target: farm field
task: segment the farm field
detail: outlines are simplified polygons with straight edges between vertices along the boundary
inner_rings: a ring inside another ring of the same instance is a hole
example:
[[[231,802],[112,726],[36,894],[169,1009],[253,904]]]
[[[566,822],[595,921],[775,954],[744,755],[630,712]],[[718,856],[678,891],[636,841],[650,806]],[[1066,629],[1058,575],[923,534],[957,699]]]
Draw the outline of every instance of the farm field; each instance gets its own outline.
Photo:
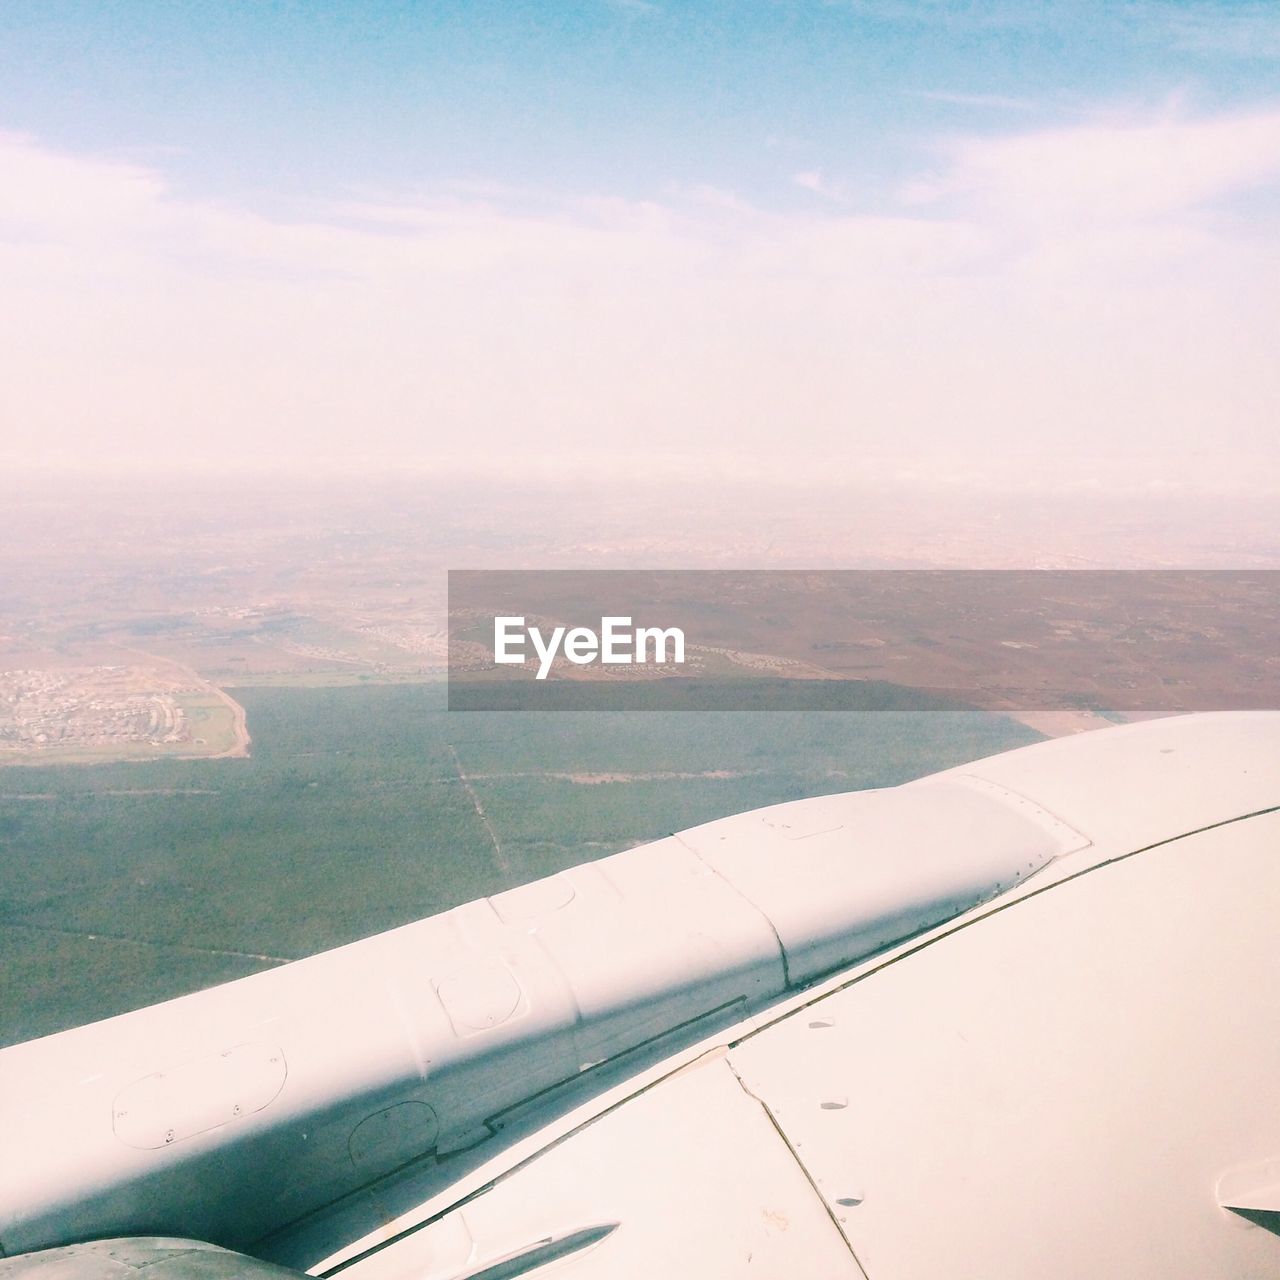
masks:
[[[204,987],[351,941],[734,811],[821,793],[890,784],[1039,738],[1032,729],[1000,716],[964,710],[645,712],[446,712],[440,685],[392,684],[341,688],[243,688],[236,691],[254,731],[251,757],[0,769],[0,1042],[12,1043]]]

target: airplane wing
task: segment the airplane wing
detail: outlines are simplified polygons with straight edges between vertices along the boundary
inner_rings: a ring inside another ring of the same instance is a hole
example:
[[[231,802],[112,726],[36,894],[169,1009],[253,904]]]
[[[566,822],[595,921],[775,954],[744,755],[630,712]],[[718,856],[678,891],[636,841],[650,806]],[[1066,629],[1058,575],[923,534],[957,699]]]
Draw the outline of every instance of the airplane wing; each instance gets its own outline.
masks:
[[[271,1264],[371,1280],[496,1280],[512,1276],[793,1275],[856,1277],[1277,1274],[1280,1246],[1261,1210],[1233,1211],[1280,1153],[1280,956],[1272,929],[1280,899],[1280,713],[1221,713],[1130,725],[1036,745],[888,790],[815,798],[727,818],[329,953],[174,1001],[0,1051],[0,1109],[7,1156],[0,1180],[0,1247],[0,1280],[31,1280],[30,1269],[57,1266],[60,1280],[94,1280],[148,1248],[213,1280]],[[249,1252],[249,1260],[173,1236]]]

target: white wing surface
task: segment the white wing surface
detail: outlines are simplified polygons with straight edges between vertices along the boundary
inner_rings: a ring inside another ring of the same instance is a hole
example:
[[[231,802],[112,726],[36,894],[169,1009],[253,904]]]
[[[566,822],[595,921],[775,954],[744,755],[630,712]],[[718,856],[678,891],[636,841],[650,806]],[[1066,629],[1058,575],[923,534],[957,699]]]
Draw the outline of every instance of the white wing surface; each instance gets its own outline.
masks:
[[[1280,1242],[1267,1225],[1280,1134],[1280,966],[1280,815],[1280,713],[1224,713],[1131,725],[1037,745],[890,790],[817,798],[728,818],[283,969],[0,1052],[0,1112],[9,1153],[0,1177],[0,1244],[9,1255],[107,1235],[191,1236],[322,1273],[347,1270],[368,1280],[494,1280],[514,1276],[793,1275],[873,1277],[1278,1274]]]

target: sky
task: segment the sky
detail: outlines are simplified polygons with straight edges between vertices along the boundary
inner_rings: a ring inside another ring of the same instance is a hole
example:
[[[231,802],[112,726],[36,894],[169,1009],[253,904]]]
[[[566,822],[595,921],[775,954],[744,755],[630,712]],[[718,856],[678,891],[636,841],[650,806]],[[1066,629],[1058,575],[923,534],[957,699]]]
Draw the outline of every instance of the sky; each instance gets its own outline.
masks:
[[[853,477],[886,461],[942,476],[1047,474],[1085,483],[1280,492],[1280,360],[1280,7],[1270,3],[872,0],[266,3],[12,1],[0,8],[0,466],[135,469],[427,467],[687,473]]]

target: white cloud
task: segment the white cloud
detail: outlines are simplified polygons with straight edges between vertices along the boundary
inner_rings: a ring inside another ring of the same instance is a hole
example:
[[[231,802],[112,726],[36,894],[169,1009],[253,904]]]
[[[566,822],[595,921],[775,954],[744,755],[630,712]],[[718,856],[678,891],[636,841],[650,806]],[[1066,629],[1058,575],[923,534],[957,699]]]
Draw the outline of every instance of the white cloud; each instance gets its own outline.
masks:
[[[0,136],[0,454],[113,460],[490,456],[776,455],[782,446],[811,460],[890,452],[977,459],[1078,452],[1249,457],[1276,450],[1272,426],[1280,381],[1270,342],[1280,316],[1274,229],[1239,208],[1220,221],[1216,204],[1274,178],[1280,153],[1280,112],[1229,118],[1106,124],[948,143],[940,170],[897,215],[859,216],[838,205],[778,214],[711,187],[666,193],[662,200],[566,199],[496,188],[447,189],[441,195],[369,193],[293,221],[181,196],[157,168],[52,153],[26,138]]]
[[[792,180],[797,185],[829,200],[841,203],[847,202],[849,197],[845,190],[827,181],[819,170],[808,170],[794,174]]]
[[[26,135],[0,132],[0,223],[7,224],[14,233],[26,230],[37,235],[61,235],[95,231],[102,226],[139,225],[164,195],[164,182],[154,171],[138,166],[56,154],[44,149]]]
[[[1197,120],[1173,119],[1142,123],[1108,122],[1001,137],[963,138],[946,147],[946,166],[940,174],[914,183],[907,190],[909,198],[923,202],[959,197],[981,202],[988,211],[1033,219],[1102,222],[1148,218],[1184,211],[1273,181],[1280,176],[1280,110]]]

